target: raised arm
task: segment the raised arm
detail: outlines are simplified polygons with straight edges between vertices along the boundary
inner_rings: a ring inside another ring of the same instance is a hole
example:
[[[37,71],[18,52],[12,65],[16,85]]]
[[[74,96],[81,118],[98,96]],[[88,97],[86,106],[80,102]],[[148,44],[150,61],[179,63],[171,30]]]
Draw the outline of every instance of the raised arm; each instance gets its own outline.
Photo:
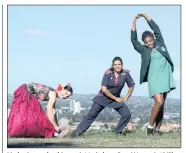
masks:
[[[154,31],[154,34],[156,38],[156,40],[160,42],[160,43],[164,43],[164,41],[163,37],[161,33],[161,31],[159,27],[150,17],[145,14],[141,13],[142,14],[137,14],[141,17],[144,17],[147,21],[147,22],[152,30]]]
[[[136,27],[136,20],[140,17],[136,16],[133,21],[133,23],[131,33],[131,41],[135,50],[141,54],[143,49],[143,45],[138,41]]]

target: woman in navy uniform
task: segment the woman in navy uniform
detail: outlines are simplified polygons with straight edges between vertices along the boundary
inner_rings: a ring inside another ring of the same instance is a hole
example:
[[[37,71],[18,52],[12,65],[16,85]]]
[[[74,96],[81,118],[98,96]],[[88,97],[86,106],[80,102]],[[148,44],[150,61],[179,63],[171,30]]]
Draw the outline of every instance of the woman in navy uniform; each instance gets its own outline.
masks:
[[[135,84],[133,80],[128,71],[123,69],[123,63],[121,58],[119,57],[115,57],[112,62],[112,68],[108,69],[105,73],[102,80],[101,89],[98,94],[94,97],[93,102],[94,102],[88,114],[80,123],[75,131],[73,131],[72,135],[70,136],[75,137],[82,135],[90,126],[102,110],[106,107],[114,108],[121,116],[121,117],[117,126],[115,130],[116,134],[122,134],[122,132],[124,128],[130,120],[131,116],[130,110],[128,108],[125,103],[131,95],[134,89]],[[120,94],[125,84],[125,82],[126,82],[129,88],[129,89],[125,97],[120,98]]]
[[[133,22],[133,24],[131,32],[131,40],[135,50],[139,53],[141,54],[142,64],[141,62],[140,81],[140,85],[144,82],[148,82],[149,92],[149,96],[154,99],[155,103],[152,109],[149,124],[147,128],[147,135],[151,135],[155,133],[160,134],[161,134],[160,129],[163,117],[164,111],[164,105],[167,95],[171,90],[175,89],[174,79],[172,74],[174,69],[174,66],[172,61],[167,50],[164,40],[158,25],[154,22],[151,18],[144,14],[138,14],[135,18]],[[137,38],[136,25],[136,20],[140,17],[144,17],[151,28],[154,32],[154,36],[150,31],[147,31],[143,32],[142,37],[142,41],[144,42],[144,46],[139,42]],[[155,130],[154,127],[154,122],[155,124]]]

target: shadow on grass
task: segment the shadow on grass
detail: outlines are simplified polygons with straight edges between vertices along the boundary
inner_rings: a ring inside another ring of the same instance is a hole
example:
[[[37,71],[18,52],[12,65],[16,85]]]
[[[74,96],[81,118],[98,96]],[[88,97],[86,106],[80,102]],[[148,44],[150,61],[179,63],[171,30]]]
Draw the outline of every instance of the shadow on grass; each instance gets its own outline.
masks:
[[[70,148],[77,147],[77,145],[72,143],[67,142],[55,143],[51,142],[43,143],[22,143],[18,142],[20,143],[9,144],[8,143],[7,148],[65,148],[69,147]]]

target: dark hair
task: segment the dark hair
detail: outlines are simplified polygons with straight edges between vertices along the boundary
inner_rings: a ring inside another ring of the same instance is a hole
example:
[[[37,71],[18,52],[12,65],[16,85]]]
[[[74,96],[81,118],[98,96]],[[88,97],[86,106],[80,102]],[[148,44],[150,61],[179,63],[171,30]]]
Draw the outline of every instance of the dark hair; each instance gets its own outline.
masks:
[[[71,86],[66,85],[64,88],[66,90],[70,92],[72,93],[70,94],[73,94],[73,90]]]
[[[114,65],[114,62],[119,60],[123,66],[123,62],[121,58],[119,57],[115,57],[112,61],[112,65],[110,69],[111,71],[115,71],[114,70],[112,66]]]
[[[143,43],[145,39],[147,37],[152,37],[154,40],[154,35],[149,31],[144,31],[142,34],[142,39]]]
[[[112,65],[114,65],[114,62],[119,60],[122,64],[123,65],[122,59],[119,57],[115,57],[112,61]]]

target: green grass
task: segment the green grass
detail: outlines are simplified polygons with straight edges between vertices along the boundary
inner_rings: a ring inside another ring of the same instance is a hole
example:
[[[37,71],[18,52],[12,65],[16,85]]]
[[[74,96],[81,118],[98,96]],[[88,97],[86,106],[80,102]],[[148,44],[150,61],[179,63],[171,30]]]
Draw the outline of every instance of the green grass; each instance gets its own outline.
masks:
[[[125,135],[121,136],[117,136],[113,133],[112,132],[89,130],[91,131],[88,131],[82,136],[74,139],[70,137],[70,133],[67,137],[63,138],[52,138],[48,139],[34,138],[9,138],[8,141],[8,148],[109,148],[141,148],[180,148],[181,146],[181,136],[180,132],[169,133],[165,133],[161,136],[153,135],[155,136],[147,136],[142,133],[142,131],[138,130],[137,131],[132,133],[128,133]]]

